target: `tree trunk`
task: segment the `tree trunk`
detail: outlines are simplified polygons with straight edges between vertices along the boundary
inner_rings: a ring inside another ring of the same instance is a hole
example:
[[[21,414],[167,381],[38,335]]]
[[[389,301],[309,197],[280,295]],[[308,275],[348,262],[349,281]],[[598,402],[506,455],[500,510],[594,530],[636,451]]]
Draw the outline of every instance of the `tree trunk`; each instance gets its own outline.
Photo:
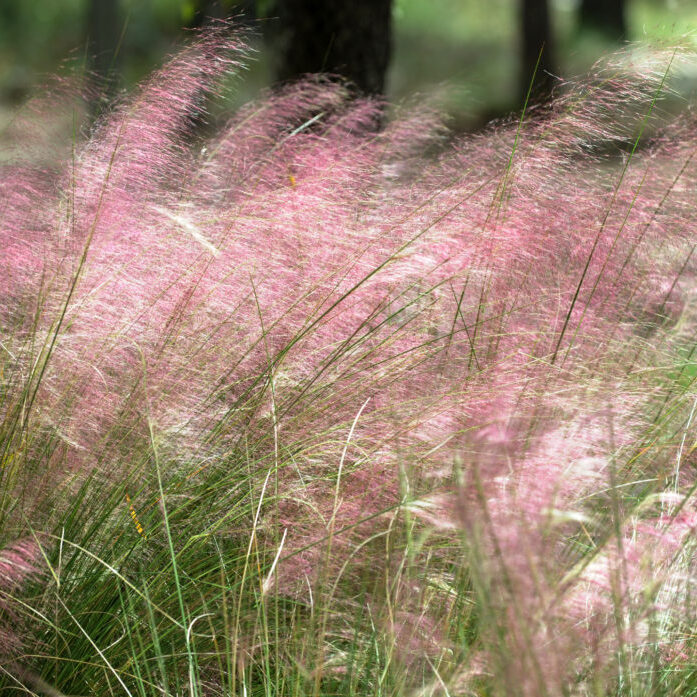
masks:
[[[278,19],[276,32],[279,45],[279,60],[276,76],[278,80],[292,79],[305,74],[321,72],[340,75],[355,85],[361,92],[369,94],[382,94],[385,88],[385,79],[391,51],[391,0],[278,0],[274,11]]]
[[[113,91],[117,85],[118,79],[117,50],[122,26],[119,15],[119,0],[90,0],[87,11],[88,57],[88,64],[89,68],[101,82],[107,92]]]
[[[191,4],[192,14],[186,23],[187,28],[200,28],[213,20],[228,19],[233,19],[233,26],[250,25],[256,18],[256,0],[195,0]]]
[[[536,101],[546,100],[550,95],[555,83],[555,71],[554,52],[549,11],[547,0],[521,0],[522,64],[521,89],[524,100],[532,83],[531,97]]]
[[[581,28],[602,32],[612,39],[621,39],[627,36],[624,0],[582,0],[580,10],[580,20]]]

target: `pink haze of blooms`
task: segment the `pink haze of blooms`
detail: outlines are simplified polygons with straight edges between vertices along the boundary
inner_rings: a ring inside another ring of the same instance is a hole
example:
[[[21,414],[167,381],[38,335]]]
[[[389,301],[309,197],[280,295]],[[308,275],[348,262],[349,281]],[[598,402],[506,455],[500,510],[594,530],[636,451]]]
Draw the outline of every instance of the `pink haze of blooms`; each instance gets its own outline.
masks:
[[[586,81],[563,86],[551,107],[474,136],[454,140],[428,107],[397,109],[382,129],[385,106],[315,77],[269,93],[239,111],[203,145],[192,137],[192,123],[223,76],[243,63],[244,45],[215,31],[184,50],[97,124],[67,160],[49,172],[16,158],[1,168],[0,309],[8,390],[36,384],[30,424],[59,435],[63,455],[47,465],[55,482],[100,468],[103,477],[117,476],[130,451],[155,433],[171,466],[194,472],[246,443],[263,473],[276,466],[280,480],[279,524],[289,532],[278,574],[285,593],[303,593],[322,547],[291,555],[332,531],[352,527],[332,542],[338,565],[375,524],[359,522],[399,503],[446,536],[466,529],[482,550],[493,605],[509,629],[510,659],[481,650],[482,671],[497,669],[527,695],[540,694],[540,676],[559,686],[586,661],[602,662],[607,645],[642,640],[642,590],[650,580],[669,578],[684,537],[692,533],[695,511],[676,495],[693,484],[689,461],[676,469],[674,455],[637,453],[660,402],[662,385],[650,368],[670,362],[693,332],[695,123],[687,116],[659,130],[659,104],[649,107],[674,56],[625,54],[602,63]],[[656,504],[641,511],[622,510],[622,546],[609,543],[586,565],[564,551],[563,540],[603,518],[595,492],[607,490],[612,477],[630,482],[637,462],[657,481]],[[32,569],[37,556],[19,543],[0,558],[0,591]],[[428,652],[411,622],[445,633],[406,602],[396,632]],[[610,621],[617,595],[635,614],[621,630]],[[41,381],[31,377],[38,353],[56,335]],[[673,413],[680,443],[688,397]],[[653,140],[629,154],[641,127]],[[417,482],[407,496],[401,475],[407,472]],[[122,462],[104,462],[103,452],[121,452]],[[625,150],[620,163],[606,153]]]

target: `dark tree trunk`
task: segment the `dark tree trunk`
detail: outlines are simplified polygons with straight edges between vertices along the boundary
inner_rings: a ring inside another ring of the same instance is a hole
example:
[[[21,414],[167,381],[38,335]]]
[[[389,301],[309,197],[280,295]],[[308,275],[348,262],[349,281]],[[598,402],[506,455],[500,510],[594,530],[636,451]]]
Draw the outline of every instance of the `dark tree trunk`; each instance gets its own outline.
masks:
[[[582,0],[580,10],[580,18],[581,28],[602,32],[612,39],[621,39],[627,36],[625,13],[625,0]]]
[[[193,0],[193,13],[187,24],[187,28],[200,28],[213,20],[228,19],[233,18],[233,26],[250,24],[256,17],[256,0]]]
[[[354,84],[357,89],[366,94],[380,94],[384,92],[386,74],[391,52],[391,0],[278,0],[274,10],[277,17],[277,38],[279,46],[279,62],[275,77],[280,80],[291,79],[305,74],[322,72],[340,75]]]
[[[88,65],[107,92],[111,92],[116,88],[118,80],[117,50],[122,27],[119,10],[119,0],[90,0],[87,13],[88,59]]]
[[[532,89],[531,96],[536,101],[544,100],[549,97],[555,82],[555,71],[554,52],[549,11],[547,0],[521,0],[522,64],[521,85],[522,95],[524,99],[532,82]]]

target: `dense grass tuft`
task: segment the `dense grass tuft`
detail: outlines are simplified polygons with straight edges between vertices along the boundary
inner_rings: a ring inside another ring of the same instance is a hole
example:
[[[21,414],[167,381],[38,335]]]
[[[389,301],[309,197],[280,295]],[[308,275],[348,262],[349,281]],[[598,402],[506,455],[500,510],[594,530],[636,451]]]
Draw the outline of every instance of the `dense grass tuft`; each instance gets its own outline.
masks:
[[[588,78],[561,87],[555,103],[456,142],[428,107],[389,110],[323,78],[310,78],[264,95],[206,138],[199,134],[207,100],[246,57],[243,42],[218,29],[194,42],[74,141],[69,155],[39,163],[20,148],[0,167],[0,688],[17,694],[210,695],[689,695],[697,691],[693,596],[695,504],[695,211],[697,131],[690,112],[669,119],[660,106],[689,54],[632,48],[599,64]],[[38,105],[66,106],[65,94]]]

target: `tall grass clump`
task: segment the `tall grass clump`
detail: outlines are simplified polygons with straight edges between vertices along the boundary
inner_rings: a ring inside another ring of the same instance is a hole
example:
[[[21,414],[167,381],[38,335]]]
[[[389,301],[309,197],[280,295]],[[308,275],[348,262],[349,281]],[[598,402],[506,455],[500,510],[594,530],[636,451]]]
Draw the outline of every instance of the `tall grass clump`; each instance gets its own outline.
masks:
[[[10,695],[689,695],[697,691],[693,593],[696,462],[695,258],[697,124],[689,109],[671,117],[665,101],[690,52],[631,48],[598,64],[588,78],[560,86],[555,102],[471,137],[451,138],[435,111],[422,105],[391,110],[318,76],[269,92],[205,136],[200,128],[208,100],[246,59],[241,38],[215,28],[187,47],[89,129],[75,121],[73,144],[40,161],[18,148],[4,155],[0,178],[0,687]],[[12,129],[33,131],[37,110],[71,110],[66,89],[27,104]]]

